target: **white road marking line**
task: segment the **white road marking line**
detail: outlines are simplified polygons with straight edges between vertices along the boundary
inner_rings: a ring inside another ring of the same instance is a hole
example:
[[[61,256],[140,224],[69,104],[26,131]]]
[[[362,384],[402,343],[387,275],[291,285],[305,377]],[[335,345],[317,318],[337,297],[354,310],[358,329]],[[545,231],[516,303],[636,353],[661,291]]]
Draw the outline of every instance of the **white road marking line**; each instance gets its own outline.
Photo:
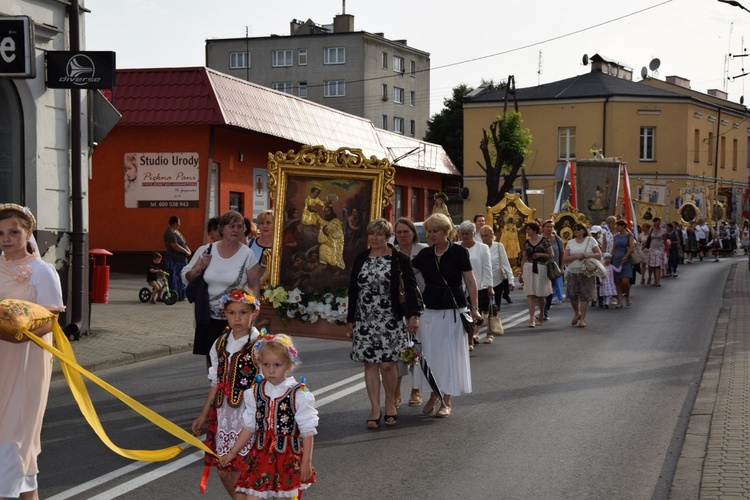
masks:
[[[95,496],[90,500],[107,500],[116,498],[121,495],[158,479],[179,469],[187,466],[203,458],[204,453],[199,451],[183,457]],[[65,500],[116,479],[152,463],[139,461],[116,470],[48,498],[48,500]],[[320,407],[363,389],[366,385],[362,382],[351,387],[342,390],[316,401],[316,409]],[[328,385],[312,393],[316,395],[328,392],[344,385],[363,378],[365,374],[362,373]],[[198,439],[205,440],[205,434]]]

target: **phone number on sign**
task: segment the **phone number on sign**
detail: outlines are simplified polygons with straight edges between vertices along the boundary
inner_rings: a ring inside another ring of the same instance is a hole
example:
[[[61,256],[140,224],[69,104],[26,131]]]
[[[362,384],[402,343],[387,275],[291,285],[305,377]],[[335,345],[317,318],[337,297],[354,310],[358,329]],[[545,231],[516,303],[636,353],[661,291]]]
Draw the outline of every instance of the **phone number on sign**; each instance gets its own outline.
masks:
[[[198,207],[198,201],[140,201],[139,204],[139,208],[187,208]]]

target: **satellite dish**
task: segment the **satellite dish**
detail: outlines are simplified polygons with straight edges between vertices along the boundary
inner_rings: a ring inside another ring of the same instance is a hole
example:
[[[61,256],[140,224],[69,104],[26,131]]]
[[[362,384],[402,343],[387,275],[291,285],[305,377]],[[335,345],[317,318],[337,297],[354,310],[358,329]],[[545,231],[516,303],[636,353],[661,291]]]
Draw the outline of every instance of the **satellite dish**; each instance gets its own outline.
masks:
[[[645,66],[643,67],[642,68],[640,74],[643,79],[647,78],[648,74],[648,70]]]
[[[656,71],[660,66],[660,61],[658,58],[653,58],[649,64],[649,68],[653,71]]]
[[[744,96],[741,96],[740,99],[740,104],[744,104]]]
[[[589,62],[589,58],[587,54],[584,54],[582,58],[582,64],[585,66],[587,66]]]

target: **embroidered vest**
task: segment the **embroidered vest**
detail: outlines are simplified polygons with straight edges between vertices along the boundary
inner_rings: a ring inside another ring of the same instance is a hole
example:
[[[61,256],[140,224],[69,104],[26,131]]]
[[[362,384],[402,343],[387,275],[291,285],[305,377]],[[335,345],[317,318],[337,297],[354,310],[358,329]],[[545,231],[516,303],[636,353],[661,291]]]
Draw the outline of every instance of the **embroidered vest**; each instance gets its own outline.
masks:
[[[254,445],[258,450],[275,448],[277,452],[282,453],[286,451],[288,444],[296,454],[301,452],[301,441],[299,437],[299,430],[295,419],[296,399],[297,391],[302,389],[302,384],[298,384],[290,388],[278,398],[270,399],[265,395],[264,388],[267,380],[263,380],[255,385],[254,392],[256,400],[256,424],[257,430],[254,436]]]
[[[242,404],[244,391],[253,387],[258,369],[252,354],[253,347],[257,339],[247,343],[238,351],[230,356],[227,352],[226,347],[229,333],[225,333],[219,339],[216,346],[218,356],[217,377],[217,390],[213,405],[218,408],[222,406],[225,396],[230,407],[237,408]]]

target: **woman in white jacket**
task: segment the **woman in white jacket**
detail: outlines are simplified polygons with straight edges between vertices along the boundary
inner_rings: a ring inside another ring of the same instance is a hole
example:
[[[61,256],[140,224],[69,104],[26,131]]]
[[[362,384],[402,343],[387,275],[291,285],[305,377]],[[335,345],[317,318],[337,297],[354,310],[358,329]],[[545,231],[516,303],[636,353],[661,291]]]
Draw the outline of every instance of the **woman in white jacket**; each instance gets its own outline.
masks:
[[[496,301],[496,305],[499,314],[501,303],[500,299],[506,280],[510,291],[514,290],[514,278],[512,268],[510,264],[503,244],[499,242],[495,241],[495,236],[491,227],[484,225],[479,231],[482,241],[490,249],[490,259],[492,270],[492,287]],[[489,312],[489,293],[479,293],[479,308],[481,313]],[[494,336],[488,331],[485,341],[488,344],[493,342]]]
[[[491,260],[489,247],[482,243],[477,243],[474,237],[476,227],[474,223],[468,220],[461,223],[459,227],[460,245],[464,247],[468,250],[470,258],[472,270],[477,284],[480,305],[483,295],[489,301],[488,296],[494,295]],[[474,343],[479,341],[478,332],[481,322],[475,322],[474,331],[469,337],[469,351],[473,351]]]

